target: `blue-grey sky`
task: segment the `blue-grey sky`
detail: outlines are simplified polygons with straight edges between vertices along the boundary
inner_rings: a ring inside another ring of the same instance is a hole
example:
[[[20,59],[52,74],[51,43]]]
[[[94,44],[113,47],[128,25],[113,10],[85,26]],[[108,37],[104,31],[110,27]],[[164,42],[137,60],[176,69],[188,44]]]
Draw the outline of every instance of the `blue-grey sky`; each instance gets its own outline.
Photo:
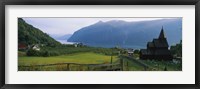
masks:
[[[27,23],[32,25],[37,28],[38,28],[44,32],[48,34],[60,34],[58,35],[72,34],[76,31],[82,28],[83,27],[85,27],[91,25],[100,21],[106,22],[112,20],[121,20],[130,22],[135,21],[140,21],[151,20],[164,19],[162,18],[33,18],[25,17],[27,18],[23,18]]]

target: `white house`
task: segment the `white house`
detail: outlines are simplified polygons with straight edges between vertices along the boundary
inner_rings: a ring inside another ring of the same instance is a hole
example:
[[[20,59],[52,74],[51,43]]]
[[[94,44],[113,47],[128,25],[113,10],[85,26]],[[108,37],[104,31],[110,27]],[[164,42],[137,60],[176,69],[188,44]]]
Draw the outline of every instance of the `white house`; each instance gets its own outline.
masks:
[[[35,50],[40,51],[40,48],[38,44],[34,45],[33,45],[32,49]]]

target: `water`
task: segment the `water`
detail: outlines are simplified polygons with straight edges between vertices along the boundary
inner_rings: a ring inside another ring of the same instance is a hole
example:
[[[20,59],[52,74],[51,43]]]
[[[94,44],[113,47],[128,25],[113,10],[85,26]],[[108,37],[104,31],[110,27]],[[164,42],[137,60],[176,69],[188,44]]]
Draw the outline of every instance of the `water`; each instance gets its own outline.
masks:
[[[111,48],[116,47],[116,45],[108,44],[90,44],[82,43],[88,46],[95,47],[100,47],[107,48]],[[131,48],[136,49],[147,48],[143,46],[129,45],[122,45],[124,46],[119,46],[117,47],[124,48]],[[73,44],[77,42],[69,42],[66,40],[56,40],[63,44]]]
[[[74,44],[74,42],[69,42],[66,40],[56,40],[63,44]]]
[[[118,46],[120,45],[107,44],[85,44],[92,47],[97,47],[110,48],[116,47],[123,48],[128,48],[139,49],[143,49],[147,47],[143,46],[131,45],[122,45]]]

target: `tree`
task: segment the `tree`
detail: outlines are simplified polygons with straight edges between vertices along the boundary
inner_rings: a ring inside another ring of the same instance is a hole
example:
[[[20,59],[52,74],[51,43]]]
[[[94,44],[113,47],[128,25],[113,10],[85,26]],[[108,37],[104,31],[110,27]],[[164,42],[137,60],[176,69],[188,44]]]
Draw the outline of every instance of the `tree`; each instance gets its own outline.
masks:
[[[164,71],[167,71],[167,67],[165,65]]]
[[[134,50],[134,54],[139,54],[139,50],[135,49],[137,50]]]
[[[39,52],[35,50],[31,49],[27,51],[27,56],[39,56]]]
[[[180,43],[170,47],[170,50],[173,55],[174,56],[178,57],[182,57],[182,41],[180,41]]]

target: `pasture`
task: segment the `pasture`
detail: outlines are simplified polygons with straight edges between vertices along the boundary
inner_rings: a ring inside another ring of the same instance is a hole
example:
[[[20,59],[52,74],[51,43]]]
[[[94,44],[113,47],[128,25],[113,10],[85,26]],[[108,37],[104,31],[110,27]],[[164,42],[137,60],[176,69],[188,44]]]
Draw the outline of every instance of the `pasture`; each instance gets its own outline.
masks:
[[[182,63],[175,63],[172,61],[164,61],[150,60],[146,60],[136,59],[132,57],[124,56],[122,56],[123,60],[124,60],[123,63],[124,68],[122,69],[125,71],[181,71],[182,69]]]
[[[44,57],[37,57],[23,56],[19,56],[18,59],[18,66],[32,66],[35,68],[26,68],[20,67],[17,69],[21,71],[25,70],[23,71],[30,70],[40,70],[38,71],[43,70],[66,70],[66,65],[49,66],[45,68],[46,67],[41,68],[40,66],[40,68],[36,68],[35,64],[36,65],[43,65],[48,64],[65,63],[71,63],[88,64],[110,64],[111,62],[111,56],[103,55],[104,54],[99,54],[91,52],[87,52],[85,53],[78,53],[63,55],[58,56]],[[81,68],[85,66],[82,66],[80,69],[74,68],[78,66],[73,65],[69,68],[73,71],[74,70],[84,70],[82,69],[86,70],[86,68]],[[114,64],[117,60],[117,56],[113,56],[112,61]]]
[[[112,57],[108,55],[91,52],[85,52],[69,54],[57,56],[44,57],[32,56],[26,56],[23,52],[19,52],[18,63],[18,70],[21,71],[103,71],[110,70],[119,69],[123,71],[164,71],[166,66],[168,72],[169,71],[181,71],[182,67],[181,63],[176,64],[171,61],[163,61],[149,60],[145,60],[135,59],[134,57],[130,57],[125,55],[123,56],[119,56],[119,57],[116,55],[111,58]],[[22,67],[24,66],[30,66],[28,67]],[[121,59],[123,60],[118,60]]]

